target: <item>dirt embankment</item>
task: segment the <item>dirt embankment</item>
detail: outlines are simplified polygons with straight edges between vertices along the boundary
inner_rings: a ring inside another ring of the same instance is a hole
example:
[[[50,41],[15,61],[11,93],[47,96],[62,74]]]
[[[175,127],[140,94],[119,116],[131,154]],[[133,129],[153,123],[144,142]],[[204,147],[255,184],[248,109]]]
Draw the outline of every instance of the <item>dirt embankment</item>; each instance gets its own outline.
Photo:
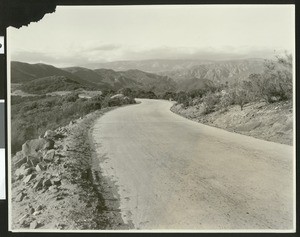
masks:
[[[171,109],[171,111],[190,119],[207,125],[250,136],[265,140],[289,145],[293,145],[293,109],[292,102],[281,102],[270,104],[262,102],[258,103],[250,103],[244,106],[242,111],[238,105],[234,106],[208,114],[203,114],[202,106],[190,106],[185,108],[180,104],[175,104]]]
[[[92,157],[93,151],[89,133],[95,119],[102,115],[106,110],[100,110],[87,115],[81,119],[73,121],[67,126],[59,128],[54,131],[47,131],[43,137],[28,141],[23,145],[22,150],[15,155],[12,159],[11,188],[11,226],[13,230],[22,229],[51,229],[55,230],[62,229],[66,230],[87,229],[126,229],[126,225],[123,223],[118,210],[112,210],[105,199],[110,199],[109,193],[105,194],[101,192],[106,184],[100,172],[93,170],[92,166],[96,164],[97,157]]]

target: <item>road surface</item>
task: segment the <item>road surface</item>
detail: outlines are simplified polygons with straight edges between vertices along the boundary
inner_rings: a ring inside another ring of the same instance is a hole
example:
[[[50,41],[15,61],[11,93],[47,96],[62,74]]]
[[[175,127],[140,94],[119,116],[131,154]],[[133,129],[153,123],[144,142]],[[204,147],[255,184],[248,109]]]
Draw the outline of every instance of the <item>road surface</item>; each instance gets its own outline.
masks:
[[[119,206],[124,222],[133,224],[133,228],[145,230],[166,230],[171,229],[194,230],[271,230],[289,230],[293,228],[293,171],[293,150],[291,146],[269,142],[211,127],[191,121],[175,114],[170,111],[172,103],[168,101],[142,99],[140,104],[122,107],[109,112],[96,121],[92,134],[95,142],[97,155],[100,160],[100,166],[104,176],[110,180],[115,186],[119,200]]]

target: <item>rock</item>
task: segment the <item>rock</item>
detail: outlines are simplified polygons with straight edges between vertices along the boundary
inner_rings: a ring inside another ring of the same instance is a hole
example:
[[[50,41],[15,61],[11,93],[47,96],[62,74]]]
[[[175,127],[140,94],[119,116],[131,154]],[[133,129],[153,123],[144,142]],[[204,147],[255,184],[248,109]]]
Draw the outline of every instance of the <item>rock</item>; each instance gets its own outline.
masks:
[[[40,172],[46,169],[46,167],[45,166],[41,164],[37,164],[35,168],[36,171],[39,172]]]
[[[53,193],[59,192],[58,191],[57,187],[53,185],[54,186],[50,186],[48,190],[52,192]]]
[[[59,157],[55,157],[54,160],[55,163],[59,163],[60,162],[60,158]]]
[[[34,170],[33,168],[26,168],[24,172],[24,176],[26,176],[32,173]]]
[[[36,209],[38,211],[42,210],[43,208],[43,206],[42,205],[38,205]]]
[[[20,176],[24,176],[26,168],[25,166],[22,166],[15,171],[15,176],[19,177]]]
[[[43,186],[43,179],[38,180],[34,185],[33,188],[36,190],[38,190],[42,188]]]
[[[47,187],[46,188],[51,186],[52,184],[51,180],[49,179],[45,179],[43,182],[43,187]]]
[[[35,212],[35,209],[31,207],[29,210],[29,213],[32,214]]]
[[[44,138],[48,139],[52,139],[56,137],[57,135],[57,133],[56,132],[51,130],[47,130],[44,135]]]
[[[54,148],[54,146],[55,142],[51,139],[47,139],[47,141],[44,146],[43,149],[49,150]]]
[[[33,167],[34,167],[41,161],[40,157],[39,159],[40,155],[39,153],[39,157],[38,157],[28,156],[27,159],[27,164]]]
[[[24,180],[22,181],[26,184],[36,177],[36,175],[35,174],[31,174],[27,176],[26,176]]]
[[[15,180],[19,180],[23,179],[24,175],[20,175],[16,176]]]
[[[39,139],[35,139],[27,141],[22,145],[22,152],[24,156],[32,156],[36,157],[38,154],[37,152],[40,150],[42,150],[47,142],[48,141],[42,138],[37,138]]]
[[[60,186],[61,184],[61,179],[59,178],[55,178],[51,180],[53,185]]]
[[[35,216],[38,215],[42,213],[41,211],[36,211],[32,214]]]
[[[22,158],[15,163],[14,165],[16,168],[20,168],[21,166],[27,162],[27,158],[25,157]]]
[[[56,226],[56,228],[60,229],[64,229],[66,226],[67,225],[60,223],[58,223],[54,226]]]
[[[17,196],[15,200],[17,202],[21,202],[24,198],[26,195],[25,193],[21,192],[17,195]]]
[[[20,221],[29,217],[29,214],[27,214],[23,215],[21,218],[20,217],[18,221]]]
[[[55,150],[51,149],[53,150],[49,150],[46,154],[43,159],[45,160],[43,161],[50,162],[53,160],[55,154]]]
[[[32,229],[36,229],[38,227],[39,223],[35,220],[31,222],[29,228]]]

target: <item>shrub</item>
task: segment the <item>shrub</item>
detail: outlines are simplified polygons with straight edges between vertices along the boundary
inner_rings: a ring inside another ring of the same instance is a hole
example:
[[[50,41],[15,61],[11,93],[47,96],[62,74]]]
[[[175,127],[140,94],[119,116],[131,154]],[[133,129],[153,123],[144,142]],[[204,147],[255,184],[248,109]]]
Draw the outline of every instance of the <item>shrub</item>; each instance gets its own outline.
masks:
[[[252,89],[253,93],[255,93],[257,98],[264,99],[266,102],[271,103],[278,101],[288,100],[292,99],[293,91],[293,85],[292,62],[292,56],[287,54],[284,56],[278,56],[276,61],[267,60],[265,63],[265,68],[263,73],[259,74],[253,74],[249,76],[249,80],[251,81],[252,85]]]
[[[204,113],[207,114],[212,112],[215,111],[216,107],[216,106],[220,101],[221,96],[220,93],[215,93],[209,92],[204,96],[202,101],[204,106]]]

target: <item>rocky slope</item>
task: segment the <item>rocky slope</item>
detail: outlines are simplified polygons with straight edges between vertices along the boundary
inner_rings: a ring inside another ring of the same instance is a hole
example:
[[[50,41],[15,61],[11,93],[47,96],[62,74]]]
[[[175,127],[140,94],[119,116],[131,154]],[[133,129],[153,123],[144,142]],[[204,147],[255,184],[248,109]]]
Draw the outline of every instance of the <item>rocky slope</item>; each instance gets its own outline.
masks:
[[[88,229],[127,229],[128,227],[123,222],[117,207],[117,203],[112,203],[108,201],[113,199],[107,191],[107,184],[105,180],[101,178],[101,174],[97,169],[93,169],[93,164],[98,162],[94,160],[93,153],[93,148],[89,133],[94,120],[103,114],[106,110],[102,110],[91,113],[80,119],[73,121],[67,126],[59,128],[54,131],[47,131],[43,137],[28,141],[22,146],[22,151],[18,152],[12,159],[11,186],[11,225],[12,229],[51,229],[56,230],[63,229],[67,230]]]
[[[194,106],[190,106],[185,108],[180,104],[175,105],[170,109],[174,112],[185,117],[201,123],[231,131],[265,140],[289,145],[293,145],[293,109],[292,102],[280,102],[269,104],[263,102],[257,103],[250,103],[244,106],[242,111],[239,106],[231,106],[227,109],[221,110],[208,114],[204,115],[202,105]]]

